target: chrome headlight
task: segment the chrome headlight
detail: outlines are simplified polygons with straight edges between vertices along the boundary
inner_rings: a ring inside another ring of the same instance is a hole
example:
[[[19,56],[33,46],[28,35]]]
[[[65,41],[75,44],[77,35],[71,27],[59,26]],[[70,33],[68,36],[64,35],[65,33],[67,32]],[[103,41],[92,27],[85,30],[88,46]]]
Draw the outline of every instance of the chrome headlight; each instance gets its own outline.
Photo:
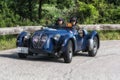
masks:
[[[58,41],[60,39],[61,35],[60,34],[56,34],[53,38]]]
[[[28,35],[24,36],[24,40],[26,40],[30,38],[30,34],[26,34]]]
[[[45,34],[44,33],[41,37],[41,41],[45,42],[48,38],[49,37]]]
[[[29,39],[29,36],[25,35],[27,36],[24,36],[25,39]]]

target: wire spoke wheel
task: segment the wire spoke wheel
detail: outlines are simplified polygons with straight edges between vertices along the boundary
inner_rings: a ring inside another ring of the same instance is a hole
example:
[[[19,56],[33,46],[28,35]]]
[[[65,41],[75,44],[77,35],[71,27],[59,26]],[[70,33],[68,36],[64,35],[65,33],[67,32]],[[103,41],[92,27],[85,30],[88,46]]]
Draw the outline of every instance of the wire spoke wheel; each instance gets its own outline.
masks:
[[[89,56],[90,56],[94,57],[97,53],[98,47],[98,38],[96,36],[94,39],[93,45],[93,49],[89,51],[88,52]]]
[[[72,41],[68,41],[67,47],[65,52],[64,53],[64,62],[66,63],[70,63],[72,60],[73,52],[73,48]]]

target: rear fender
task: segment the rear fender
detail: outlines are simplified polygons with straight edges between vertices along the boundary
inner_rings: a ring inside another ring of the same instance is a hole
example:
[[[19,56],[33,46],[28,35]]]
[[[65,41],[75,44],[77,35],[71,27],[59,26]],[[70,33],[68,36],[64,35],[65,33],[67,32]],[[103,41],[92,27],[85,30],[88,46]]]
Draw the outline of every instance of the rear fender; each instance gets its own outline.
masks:
[[[93,49],[93,41],[94,37],[97,37],[98,41],[98,49],[100,45],[100,41],[98,33],[96,31],[92,31],[90,34],[88,42],[89,42],[89,50]]]

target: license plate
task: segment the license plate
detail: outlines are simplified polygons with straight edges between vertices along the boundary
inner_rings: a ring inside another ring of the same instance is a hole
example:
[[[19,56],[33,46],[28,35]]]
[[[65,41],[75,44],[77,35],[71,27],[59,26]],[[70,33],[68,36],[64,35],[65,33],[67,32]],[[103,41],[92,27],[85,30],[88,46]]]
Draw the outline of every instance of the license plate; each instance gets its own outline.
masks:
[[[26,47],[18,47],[18,51],[19,53],[23,53],[28,54],[28,48]]]

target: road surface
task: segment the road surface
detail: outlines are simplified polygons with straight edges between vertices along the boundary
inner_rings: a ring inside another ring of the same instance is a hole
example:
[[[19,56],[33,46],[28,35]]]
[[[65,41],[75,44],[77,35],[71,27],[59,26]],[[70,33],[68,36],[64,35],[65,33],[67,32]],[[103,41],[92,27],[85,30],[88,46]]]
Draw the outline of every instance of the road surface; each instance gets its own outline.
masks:
[[[73,59],[71,63],[69,64],[64,63],[62,58],[60,59],[50,58],[46,56],[39,56],[29,57],[26,59],[19,59],[16,53],[16,49],[8,50],[4,51],[0,51],[0,80],[120,80],[120,40],[116,40],[112,41],[101,41],[101,45],[97,55],[95,56],[97,57],[90,57],[85,53],[81,53],[73,57]]]

